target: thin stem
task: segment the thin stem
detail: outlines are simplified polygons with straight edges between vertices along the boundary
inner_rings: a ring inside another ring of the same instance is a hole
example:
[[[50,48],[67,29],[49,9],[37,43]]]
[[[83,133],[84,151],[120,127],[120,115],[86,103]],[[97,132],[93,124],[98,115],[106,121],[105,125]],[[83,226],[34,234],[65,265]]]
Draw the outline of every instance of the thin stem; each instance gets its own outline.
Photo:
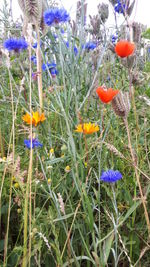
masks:
[[[43,109],[43,96],[42,81],[42,61],[40,47],[40,37],[39,28],[36,24],[37,41],[37,48],[36,52],[37,62],[37,70],[38,76],[37,75],[38,86],[39,100],[40,108],[41,113]]]
[[[115,267],[117,267],[118,263],[118,234],[117,229],[118,227],[119,215],[117,206],[116,197],[114,186],[114,184],[111,185],[113,196],[113,205],[115,210],[116,218],[116,220],[114,217],[114,226],[115,242]]]
[[[26,267],[29,260],[29,265],[30,267],[31,249],[31,191],[32,173],[33,154],[32,144],[32,140],[33,136],[32,131],[32,122],[30,125],[30,138],[31,142],[30,155],[29,166],[28,171],[28,175],[26,187],[25,205],[24,208],[24,243],[23,256],[23,260],[22,267]],[[29,98],[30,108],[30,115],[32,112],[32,95],[31,78],[31,70],[32,72],[31,65],[31,60],[30,62],[30,94]],[[29,25],[29,58],[31,58],[31,41],[32,31],[32,27],[29,23],[28,27]],[[29,259],[27,253],[28,253],[27,249],[28,235],[28,201],[29,203]],[[29,188],[30,190],[30,197],[29,194]],[[30,203],[29,201],[30,198]]]
[[[145,217],[147,225],[148,232],[149,238],[150,236],[150,223],[148,214],[146,206],[145,201],[143,194],[141,185],[139,176],[136,166],[136,161],[133,150],[131,142],[130,133],[128,123],[128,121],[126,117],[124,119],[124,123],[126,128],[128,139],[128,143],[132,159],[134,168],[135,169],[135,173],[138,185],[140,192],[142,202],[144,210]]]
[[[14,167],[14,163],[15,147],[15,119],[14,106],[13,91],[11,77],[10,70],[10,66],[8,62],[9,83],[10,82],[11,99],[12,107],[12,139],[13,143],[12,154],[12,162],[13,166],[12,177],[13,175]],[[12,180],[11,178],[10,184],[10,188],[9,201],[8,212],[7,223],[7,227],[5,239],[4,252],[4,267],[7,266],[7,256],[8,240],[9,229],[10,213],[11,205],[12,189]],[[8,59],[9,61],[9,58]]]

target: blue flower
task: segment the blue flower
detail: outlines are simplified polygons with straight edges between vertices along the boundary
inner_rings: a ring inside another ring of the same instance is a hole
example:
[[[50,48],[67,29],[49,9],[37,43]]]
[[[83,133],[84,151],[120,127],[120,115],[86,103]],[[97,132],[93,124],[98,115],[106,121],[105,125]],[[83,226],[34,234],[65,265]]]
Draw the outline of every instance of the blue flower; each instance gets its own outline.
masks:
[[[32,140],[32,148],[38,147],[42,147],[43,145],[39,142],[37,138],[33,139]],[[31,139],[25,139],[24,142],[25,146],[29,149],[31,148]]]
[[[36,65],[37,65],[37,61],[36,56],[31,56],[31,61]]]
[[[46,71],[48,68],[50,72],[52,76],[53,77],[54,77],[58,74],[58,70],[56,68],[57,65],[54,63],[46,63],[48,64],[43,63],[42,68],[43,71]]]
[[[124,0],[118,0],[118,2],[114,7],[115,12],[119,14],[124,14],[127,9],[127,5],[126,5]]]
[[[32,46],[33,48],[37,48],[37,42],[35,42]]]
[[[56,68],[52,68],[51,70],[50,68],[50,72],[53,78],[55,78],[58,73],[57,69]]]
[[[50,9],[44,12],[44,20],[45,24],[47,24],[49,26],[53,25],[54,23],[54,25],[62,22],[66,22],[70,19],[69,15],[66,10],[62,8],[62,9],[57,8],[54,8]]]
[[[19,52],[19,50],[26,49],[27,49],[28,45],[26,41],[24,41],[26,40],[22,38],[18,39],[14,38],[10,38],[6,40],[5,39],[4,45],[3,43],[5,49],[9,50],[7,51],[11,51],[13,50],[17,52]]]
[[[74,51],[75,57],[78,53],[78,50],[76,46],[74,46]]]
[[[122,179],[122,175],[118,170],[114,171],[115,170],[107,170],[109,171],[102,172],[102,174],[100,178],[100,180],[104,181],[102,182],[107,182],[112,183],[117,181],[121,179]]]
[[[43,71],[46,71],[48,67],[49,70],[53,68],[56,68],[56,64],[54,63],[46,63],[48,64],[43,63],[42,68]]]
[[[69,42],[67,41],[65,41],[66,47],[69,48]]]
[[[116,34],[117,35],[112,35],[111,39],[113,44],[115,44],[118,39],[118,35]]]
[[[85,49],[89,51],[90,50],[94,50],[97,46],[95,43],[91,42],[87,42],[86,44],[82,46],[84,50]]]
[[[37,42],[35,42],[32,46],[33,48],[37,48]],[[40,40],[40,48],[42,46],[42,42]]]

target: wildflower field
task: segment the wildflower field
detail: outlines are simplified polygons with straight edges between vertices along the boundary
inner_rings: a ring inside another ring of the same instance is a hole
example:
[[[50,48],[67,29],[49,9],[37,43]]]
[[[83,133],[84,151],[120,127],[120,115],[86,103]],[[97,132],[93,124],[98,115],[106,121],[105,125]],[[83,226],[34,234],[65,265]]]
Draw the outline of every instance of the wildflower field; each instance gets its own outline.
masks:
[[[92,16],[87,14],[88,1],[77,1],[76,15],[73,19],[69,11],[64,8],[61,1],[43,0],[17,0],[22,12],[21,19],[14,20],[12,13],[12,1],[4,0],[0,12],[0,216],[0,266],[5,267],[68,267],[93,267],[150,267],[150,127],[150,28],[130,19],[137,4],[137,0],[108,0],[107,4],[97,0],[97,15]],[[111,10],[115,23],[111,27],[107,24]]]

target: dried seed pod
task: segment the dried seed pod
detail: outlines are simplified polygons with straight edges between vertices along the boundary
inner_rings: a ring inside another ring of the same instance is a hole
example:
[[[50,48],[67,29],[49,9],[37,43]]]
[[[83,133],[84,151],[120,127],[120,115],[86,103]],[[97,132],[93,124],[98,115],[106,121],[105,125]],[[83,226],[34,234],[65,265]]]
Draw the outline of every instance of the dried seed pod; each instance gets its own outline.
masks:
[[[108,5],[104,3],[100,4],[98,6],[98,12],[100,16],[101,21],[104,23],[105,23],[108,18],[109,14],[109,12]]]
[[[121,117],[127,117],[130,110],[130,105],[129,96],[128,92],[122,93],[123,92],[119,92],[113,99],[112,101],[112,105],[113,109],[116,114],[117,115]]]

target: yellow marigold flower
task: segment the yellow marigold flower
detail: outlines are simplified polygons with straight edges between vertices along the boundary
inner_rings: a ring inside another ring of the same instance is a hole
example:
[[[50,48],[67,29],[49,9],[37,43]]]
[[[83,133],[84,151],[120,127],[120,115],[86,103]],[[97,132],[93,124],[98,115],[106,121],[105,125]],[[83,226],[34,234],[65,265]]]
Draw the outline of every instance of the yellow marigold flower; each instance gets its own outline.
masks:
[[[50,150],[50,154],[53,154],[54,153],[54,149],[52,147]]]
[[[26,113],[22,118],[22,120],[28,124],[32,124],[31,123],[35,126],[37,126],[39,123],[44,121],[45,120],[46,120],[44,113],[41,114],[41,116],[37,110],[36,112],[32,112],[32,117],[30,114]]]
[[[93,125],[90,121],[89,123],[85,123],[77,125],[76,128],[75,132],[77,132],[87,134],[91,134],[95,132],[99,131],[99,126],[94,124],[93,122]]]
[[[70,172],[71,169],[69,165],[65,167],[65,172],[68,172],[66,173]]]

